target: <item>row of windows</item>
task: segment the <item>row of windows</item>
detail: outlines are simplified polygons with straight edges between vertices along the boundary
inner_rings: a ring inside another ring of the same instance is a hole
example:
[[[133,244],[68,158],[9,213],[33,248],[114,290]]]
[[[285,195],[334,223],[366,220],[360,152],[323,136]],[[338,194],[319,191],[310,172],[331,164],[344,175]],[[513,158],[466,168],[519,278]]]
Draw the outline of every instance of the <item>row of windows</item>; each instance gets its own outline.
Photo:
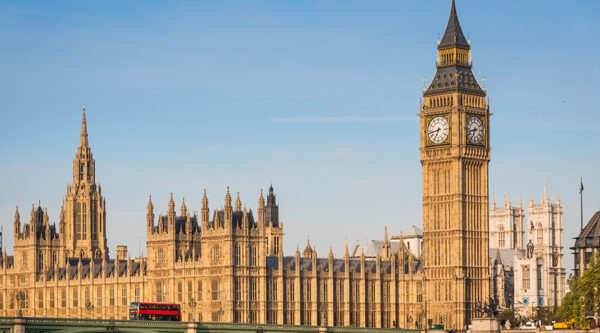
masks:
[[[71,307],[84,307],[89,304],[98,307],[105,305],[110,306],[120,305],[125,306],[129,304],[128,289],[126,285],[121,287],[120,302],[115,287],[107,287],[108,291],[108,303],[103,303],[103,292],[102,288],[96,288],[96,295],[95,299],[91,299],[91,292],[90,287],[84,288],[84,299],[81,299],[77,289],[72,290],[71,299]],[[45,301],[49,308],[59,307],[64,308],[68,308],[67,289],[61,289],[56,296],[54,290],[50,290],[46,292],[42,291],[37,291],[37,308],[41,309],[45,308]],[[15,293],[11,293],[9,296],[8,309],[15,309]],[[141,297],[140,286],[134,287],[134,294],[133,299],[138,303]],[[31,305],[29,301],[29,293],[24,293],[25,298],[21,307],[27,310]],[[3,297],[0,297],[0,309],[4,308]]]

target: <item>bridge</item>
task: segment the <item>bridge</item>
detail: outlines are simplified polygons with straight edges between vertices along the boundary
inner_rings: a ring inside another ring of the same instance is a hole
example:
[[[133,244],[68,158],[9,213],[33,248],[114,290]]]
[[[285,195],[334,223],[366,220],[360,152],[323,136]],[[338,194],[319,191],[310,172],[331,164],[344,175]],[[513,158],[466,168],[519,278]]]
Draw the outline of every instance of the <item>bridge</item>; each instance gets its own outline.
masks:
[[[0,333],[285,333],[389,333],[417,333],[417,330],[382,328],[331,327],[260,324],[218,323],[187,322],[143,321],[88,319],[44,318],[16,317],[0,317]]]

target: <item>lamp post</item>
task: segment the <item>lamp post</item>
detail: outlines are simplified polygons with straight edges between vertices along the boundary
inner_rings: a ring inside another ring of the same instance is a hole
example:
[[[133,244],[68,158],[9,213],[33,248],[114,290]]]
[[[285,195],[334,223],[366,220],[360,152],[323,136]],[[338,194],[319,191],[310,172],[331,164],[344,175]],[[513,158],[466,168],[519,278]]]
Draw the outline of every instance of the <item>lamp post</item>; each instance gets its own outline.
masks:
[[[92,313],[94,309],[94,307],[91,301],[87,301],[85,306],[87,311],[91,312],[90,313],[90,319],[92,319]]]
[[[18,291],[15,296],[16,302],[17,300],[18,310],[18,317],[22,317],[22,310],[25,300],[25,293],[22,291]]]
[[[191,320],[189,321],[195,321],[194,313],[196,304],[196,302],[194,298],[191,298],[188,303],[188,305],[191,309]]]

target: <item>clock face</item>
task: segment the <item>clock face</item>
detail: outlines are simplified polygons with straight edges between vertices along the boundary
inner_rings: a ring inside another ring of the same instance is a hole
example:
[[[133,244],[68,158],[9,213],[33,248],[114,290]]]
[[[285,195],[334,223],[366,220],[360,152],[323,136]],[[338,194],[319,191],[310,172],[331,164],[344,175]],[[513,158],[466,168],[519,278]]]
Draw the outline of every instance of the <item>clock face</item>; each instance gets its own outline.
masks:
[[[439,144],[444,142],[448,138],[449,129],[448,122],[446,118],[441,116],[437,116],[430,121],[428,127],[428,137],[431,142],[435,144]]]
[[[470,116],[467,121],[466,126],[466,132],[468,140],[472,143],[478,144],[482,141],[484,133],[484,127],[482,122],[480,118],[475,116]]]

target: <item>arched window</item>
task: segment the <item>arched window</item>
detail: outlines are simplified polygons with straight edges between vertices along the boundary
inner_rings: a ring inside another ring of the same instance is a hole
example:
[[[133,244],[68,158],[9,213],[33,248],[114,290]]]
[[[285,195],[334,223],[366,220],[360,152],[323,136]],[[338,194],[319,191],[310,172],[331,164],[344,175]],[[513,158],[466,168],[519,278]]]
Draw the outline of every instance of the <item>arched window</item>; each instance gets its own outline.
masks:
[[[80,180],[84,180],[85,170],[85,164],[80,164]]]
[[[38,255],[38,270],[43,270],[43,254],[41,251]]]
[[[543,235],[543,231],[541,223],[538,223],[536,227],[537,229],[537,244],[538,246],[542,246],[544,241]]]
[[[218,262],[220,259],[220,247],[217,245],[213,247],[212,252],[212,258],[214,262]]]
[[[256,245],[252,245],[250,248],[250,266],[256,266],[257,264],[257,252]]]
[[[241,248],[240,244],[236,244],[235,247],[235,251],[234,264],[236,265],[240,265],[241,263]]]
[[[505,246],[505,232],[504,227],[505,226],[501,225],[499,226],[498,227],[498,247],[500,248],[504,248]]]
[[[164,251],[163,249],[159,249],[157,253],[157,266],[162,266],[162,265],[164,262]]]

